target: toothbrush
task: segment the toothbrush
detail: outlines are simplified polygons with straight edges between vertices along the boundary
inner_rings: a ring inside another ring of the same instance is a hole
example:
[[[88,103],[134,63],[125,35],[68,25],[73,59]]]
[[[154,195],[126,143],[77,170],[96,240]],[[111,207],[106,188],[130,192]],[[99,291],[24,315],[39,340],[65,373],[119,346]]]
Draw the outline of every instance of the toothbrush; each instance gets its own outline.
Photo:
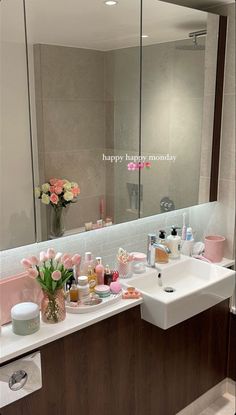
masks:
[[[186,240],[187,227],[186,226],[186,213],[183,213],[183,221],[182,236],[182,240]]]

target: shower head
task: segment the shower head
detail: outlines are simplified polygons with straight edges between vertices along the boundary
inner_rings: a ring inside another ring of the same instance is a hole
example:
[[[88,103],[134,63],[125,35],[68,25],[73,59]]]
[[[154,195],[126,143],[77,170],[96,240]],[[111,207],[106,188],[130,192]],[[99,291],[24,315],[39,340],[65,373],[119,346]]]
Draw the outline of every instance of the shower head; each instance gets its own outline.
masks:
[[[198,41],[198,37],[206,36],[207,32],[206,30],[200,30],[198,31],[189,33],[189,38],[193,40],[192,41],[191,44],[179,45],[176,46],[176,49],[183,50],[187,50],[196,51],[205,50],[205,45],[199,44]]]

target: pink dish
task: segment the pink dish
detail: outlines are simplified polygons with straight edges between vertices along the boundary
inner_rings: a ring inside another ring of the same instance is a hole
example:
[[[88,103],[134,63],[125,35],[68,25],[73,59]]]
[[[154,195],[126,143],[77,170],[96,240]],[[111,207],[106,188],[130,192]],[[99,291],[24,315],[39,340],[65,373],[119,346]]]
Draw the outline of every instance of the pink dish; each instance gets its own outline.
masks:
[[[111,292],[115,294],[118,294],[122,289],[121,284],[118,282],[111,282],[110,287]]]
[[[32,302],[36,303],[40,306],[41,301],[42,297],[42,290],[40,286],[35,279],[31,278],[25,273],[20,274],[0,280],[0,296],[1,300],[0,305],[0,324],[2,325],[11,322],[11,309],[15,304],[23,302]]]

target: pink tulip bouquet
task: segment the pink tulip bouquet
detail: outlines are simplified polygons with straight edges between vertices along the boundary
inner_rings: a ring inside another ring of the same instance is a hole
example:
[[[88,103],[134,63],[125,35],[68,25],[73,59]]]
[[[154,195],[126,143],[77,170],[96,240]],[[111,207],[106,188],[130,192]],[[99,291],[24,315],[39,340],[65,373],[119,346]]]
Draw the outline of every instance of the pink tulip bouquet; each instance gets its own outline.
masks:
[[[67,281],[73,274],[71,270],[74,266],[79,266],[81,261],[81,257],[78,253],[72,256],[68,254],[56,253],[53,248],[49,248],[46,252],[41,252],[39,258],[33,256],[27,259],[22,259],[21,263],[27,272],[30,277],[35,278],[41,286],[43,290],[53,295],[57,290],[62,289]]]
[[[50,204],[54,207],[66,207],[68,204],[77,202],[80,191],[78,184],[75,182],[71,182],[65,179],[59,179],[53,178],[40,186],[35,188],[35,196],[42,201],[43,204],[48,205]]]

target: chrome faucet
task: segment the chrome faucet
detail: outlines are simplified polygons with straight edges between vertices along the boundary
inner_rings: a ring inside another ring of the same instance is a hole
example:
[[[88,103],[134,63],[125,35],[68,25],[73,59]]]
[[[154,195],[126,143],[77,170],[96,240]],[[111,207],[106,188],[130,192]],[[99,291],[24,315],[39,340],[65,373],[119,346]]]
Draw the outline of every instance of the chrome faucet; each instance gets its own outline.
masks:
[[[154,245],[156,242],[156,235],[154,234],[149,234],[148,237],[147,255],[147,265],[154,268],[155,266],[155,250]]]

